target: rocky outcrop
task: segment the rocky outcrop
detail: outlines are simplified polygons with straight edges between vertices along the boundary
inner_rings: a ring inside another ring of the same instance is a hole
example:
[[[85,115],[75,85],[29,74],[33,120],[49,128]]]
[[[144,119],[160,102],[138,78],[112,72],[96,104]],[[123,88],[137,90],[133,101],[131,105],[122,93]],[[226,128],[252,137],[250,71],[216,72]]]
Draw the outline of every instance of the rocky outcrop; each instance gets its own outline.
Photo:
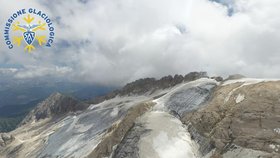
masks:
[[[69,96],[66,96],[59,93],[55,93],[51,95],[48,98],[42,102],[38,104],[38,106],[29,113],[21,123],[20,125],[26,124],[26,123],[34,121],[37,121],[41,119],[50,118],[54,117],[61,116],[70,112],[80,111],[85,109],[90,105],[76,100],[76,99]]]
[[[269,156],[280,156],[280,104],[279,100],[280,94],[280,81],[275,82],[262,82],[254,84],[246,83],[236,83],[219,86],[213,93],[212,98],[206,106],[192,113],[186,113],[182,119],[183,122],[188,123],[190,122],[199,133],[213,143],[216,149],[215,155],[221,155],[239,146],[245,148],[272,154]]]
[[[122,96],[125,95],[139,95],[143,94],[147,92],[152,92],[157,90],[169,88],[181,83],[185,81],[186,82],[188,82],[196,80],[200,78],[208,78],[207,73],[205,72],[192,72],[184,76],[180,75],[175,75],[174,77],[170,75],[168,76],[162,77],[161,79],[157,80],[153,78],[149,78],[137,80],[131,83],[130,83],[123,87],[119,94]]]
[[[213,76],[215,77],[211,77],[211,79],[215,79],[217,82],[222,82],[224,80],[223,77],[219,76]]]
[[[9,144],[13,141],[14,141],[15,137],[14,139],[14,136],[6,133],[0,133],[0,147],[4,147]]]
[[[158,80],[154,78],[146,78],[137,80],[133,82],[129,83],[122,88],[123,89],[116,90],[104,96],[97,97],[89,101],[89,103],[93,104],[97,104],[104,101],[105,100],[111,99],[119,95],[120,96],[121,96],[142,95],[146,93],[152,93],[158,90],[169,88],[174,86],[183,82],[188,82],[196,80],[200,78],[208,78],[207,73],[205,72],[192,72],[184,76],[175,74],[174,77],[170,75],[163,77],[162,78]]]
[[[107,133],[102,140],[98,145],[92,152],[93,153],[89,154],[88,158],[98,158],[109,157],[110,155],[113,151],[113,147],[118,144],[120,143],[123,138],[127,133],[134,125],[135,120],[140,116],[146,112],[152,108],[150,107],[155,106],[153,102],[148,102],[144,103],[141,103],[138,105],[129,109],[129,110],[124,118],[120,121],[116,123],[109,129],[108,129]]]
[[[212,139],[209,139],[201,135],[199,131],[194,127],[192,126],[194,125],[190,124],[188,126],[188,130],[190,134],[192,139],[197,143],[199,144],[199,148],[198,149],[201,155],[204,156],[206,155],[214,149],[215,147],[212,141],[210,140]]]
[[[97,101],[105,101],[101,103],[89,106],[75,99],[58,93],[53,94],[31,111],[24,121],[22,126],[8,134],[0,134],[0,156],[12,158],[23,157],[81,157],[96,158],[109,157],[113,158],[130,157],[164,157],[165,151],[169,150],[169,157],[178,157],[171,154],[182,151],[180,157],[187,157],[188,153],[197,157],[210,158],[258,158],[280,158],[280,81],[271,81],[259,80],[249,81],[244,78],[237,80],[228,80],[232,78],[240,78],[240,76],[233,76],[224,81],[221,77],[197,79],[203,77],[207,77],[205,73],[194,72],[185,76],[179,75],[164,77],[158,80],[151,78],[141,79],[126,85],[125,87],[109,94]],[[179,144],[171,140],[177,140],[183,144]],[[154,138],[158,139],[154,147]],[[45,118],[58,118],[49,120]],[[163,147],[157,152],[158,147]]]
[[[232,74],[234,75],[229,75],[228,78],[224,79],[227,80],[234,80],[238,79],[245,78],[245,76],[240,74]]]
[[[192,81],[196,80],[200,78],[208,78],[207,72],[192,72],[188,73],[188,74],[184,76],[184,81]]]
[[[139,142],[142,136],[146,134],[147,134],[151,131],[150,129],[146,129],[144,125],[140,123],[135,123],[133,126],[127,133],[123,139],[118,145],[115,150],[112,154],[112,158],[120,158],[124,157],[139,158],[139,146],[138,148]]]

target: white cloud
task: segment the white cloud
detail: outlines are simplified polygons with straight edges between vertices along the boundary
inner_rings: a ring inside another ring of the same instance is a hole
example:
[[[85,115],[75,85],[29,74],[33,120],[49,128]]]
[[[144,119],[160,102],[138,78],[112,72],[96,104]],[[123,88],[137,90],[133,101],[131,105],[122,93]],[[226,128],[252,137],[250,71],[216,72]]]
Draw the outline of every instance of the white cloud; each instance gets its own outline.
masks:
[[[19,70],[15,68],[0,68],[0,74],[3,75],[11,75],[17,72]]]
[[[221,4],[206,0],[144,0],[140,1],[130,0],[100,0],[88,1],[84,4],[77,0],[62,1],[54,0],[51,4],[48,0],[40,1],[31,0],[29,4],[12,0],[3,4],[1,12],[1,26],[7,16],[17,8],[32,6],[40,8],[49,13],[56,22],[56,43],[53,49],[48,50],[42,49],[32,55],[25,54],[19,49],[9,54],[1,42],[1,56],[0,63],[31,65],[41,67],[50,67],[53,71],[56,65],[66,65],[71,71],[70,75],[77,80],[107,84],[122,84],[141,77],[153,76],[158,77],[169,74],[179,73],[183,74],[191,71],[202,70],[207,71],[211,74],[226,75],[234,73],[240,73],[252,77],[279,77],[280,59],[278,43],[280,39],[280,33],[279,29],[280,23],[280,0],[238,0],[234,1],[226,0],[222,1],[230,4],[234,11],[233,16],[228,16],[228,8]],[[55,73],[45,73],[44,69],[36,70],[27,68],[24,76],[50,75]]]
[[[30,78],[41,77],[48,76],[52,76],[61,77],[67,75],[72,72],[72,69],[68,67],[57,67],[59,66],[51,67],[52,66],[47,67],[29,66],[28,66],[24,69],[22,69],[14,73],[14,77],[19,79],[24,78],[22,79]]]

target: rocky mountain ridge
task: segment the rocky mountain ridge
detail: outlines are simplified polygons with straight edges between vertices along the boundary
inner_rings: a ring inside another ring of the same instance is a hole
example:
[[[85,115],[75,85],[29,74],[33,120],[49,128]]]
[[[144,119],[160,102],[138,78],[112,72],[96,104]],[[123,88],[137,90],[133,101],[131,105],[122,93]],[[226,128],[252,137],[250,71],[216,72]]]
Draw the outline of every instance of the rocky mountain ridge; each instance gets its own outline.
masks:
[[[82,111],[86,109],[89,105],[74,98],[69,96],[63,95],[57,92],[52,94],[46,99],[42,102],[37,105],[25,118],[21,123],[20,126],[25,124],[28,123],[42,119],[43,119],[62,116],[69,113],[70,112]]]
[[[30,158],[74,157],[101,158],[105,157],[118,158],[144,158],[148,157],[163,158],[167,157],[182,158],[274,158],[280,157],[280,122],[280,104],[279,99],[280,93],[280,81],[276,80],[255,79],[245,78],[240,75],[234,75],[225,80],[220,77],[209,77],[200,72],[194,72],[184,77],[179,75],[172,77],[168,76],[158,80],[150,78],[138,80],[127,85],[123,88],[108,95],[104,96],[100,100],[84,103],[60,94],[53,94],[32,111],[24,124],[15,130],[0,137],[0,157],[19,158],[26,157]]]
[[[271,155],[269,156],[274,157],[280,156],[279,155],[280,144],[279,146],[280,134],[279,130],[280,124],[280,104],[279,100],[280,92],[280,81],[261,82],[254,84],[249,81],[244,82],[239,82],[231,84],[223,84],[216,89],[213,94],[214,97],[210,100],[206,107],[202,108],[197,111],[190,113],[185,113],[184,115],[183,122],[188,123],[190,122],[199,133],[211,141],[216,148],[215,155],[220,155],[238,147],[242,147],[259,151],[263,151],[272,154],[263,154],[263,156]]]
[[[170,76],[172,75],[165,76],[157,80],[156,78],[147,78],[139,79],[130,83],[126,84],[123,88],[116,90],[104,96],[97,97],[89,101],[90,103],[95,104],[99,103],[105,100],[111,99],[117,96],[124,96],[129,95],[127,96],[134,95],[142,95],[148,92],[151,93],[156,92],[154,91],[172,87],[183,82],[188,82],[196,80],[200,78],[209,78],[207,74],[207,72],[190,72],[184,76],[182,75],[178,75]],[[221,81],[224,79],[221,77],[214,77],[212,78]]]

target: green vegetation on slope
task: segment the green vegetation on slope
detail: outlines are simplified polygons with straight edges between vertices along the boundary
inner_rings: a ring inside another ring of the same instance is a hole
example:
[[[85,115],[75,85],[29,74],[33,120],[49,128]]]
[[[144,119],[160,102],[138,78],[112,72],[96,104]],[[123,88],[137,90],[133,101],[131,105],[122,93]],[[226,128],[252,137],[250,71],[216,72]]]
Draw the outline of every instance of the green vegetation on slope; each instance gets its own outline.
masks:
[[[0,132],[8,132],[15,129],[20,122],[21,122],[25,115],[20,116],[11,118],[0,118]]]
[[[36,100],[26,104],[15,105],[11,105],[3,107],[0,108],[0,132],[8,132],[14,130],[17,126],[29,112],[30,111],[43,99],[39,99],[41,100]]]

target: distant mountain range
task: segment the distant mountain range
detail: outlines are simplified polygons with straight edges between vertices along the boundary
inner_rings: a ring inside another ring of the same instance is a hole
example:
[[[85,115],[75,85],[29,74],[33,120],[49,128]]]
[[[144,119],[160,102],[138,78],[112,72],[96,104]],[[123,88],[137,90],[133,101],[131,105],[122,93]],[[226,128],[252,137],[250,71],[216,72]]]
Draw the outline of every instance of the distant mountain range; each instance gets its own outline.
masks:
[[[98,97],[96,96],[101,96],[113,90],[115,88],[111,87],[100,86],[89,84],[85,84],[66,81],[53,81],[23,80],[25,81],[11,82],[0,83],[0,132],[6,132],[14,129],[16,126],[34,106],[54,92],[60,92],[64,94],[72,96],[80,100],[83,100]]]
[[[280,158],[280,105],[279,101],[280,91],[280,80],[246,78],[241,75],[233,75],[225,79],[218,77],[209,77],[203,72],[194,72],[184,76],[180,75],[168,76],[158,79],[150,78],[140,79],[126,85],[122,88],[111,92],[103,96],[94,99],[80,100],[71,96],[55,92],[45,99],[29,112],[18,127],[13,131],[6,133],[0,133],[0,158],[52,158],[56,157],[65,158],[145,158]]]

